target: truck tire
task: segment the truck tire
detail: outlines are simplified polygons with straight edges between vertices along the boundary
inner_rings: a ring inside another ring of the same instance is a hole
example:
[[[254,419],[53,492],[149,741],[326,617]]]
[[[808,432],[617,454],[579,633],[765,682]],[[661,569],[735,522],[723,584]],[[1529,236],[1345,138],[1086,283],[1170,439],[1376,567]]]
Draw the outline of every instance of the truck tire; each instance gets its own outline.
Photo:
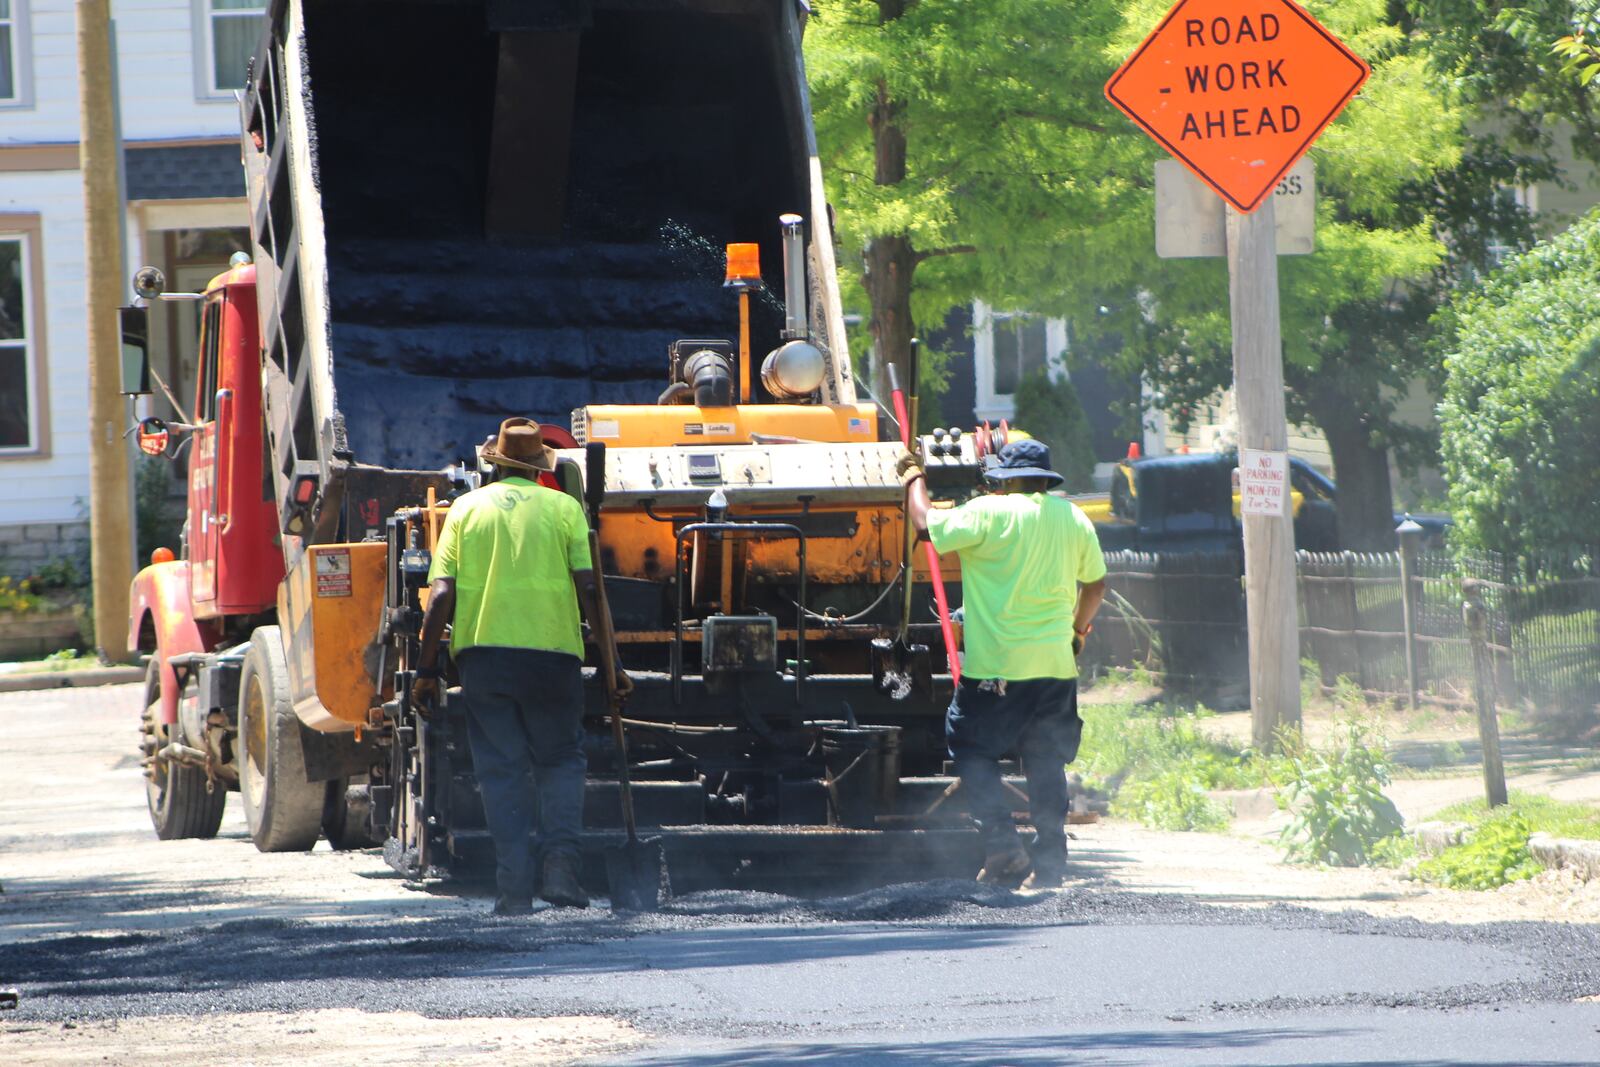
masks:
[[[289,697],[288,672],[278,626],[264,626],[253,631],[241,673],[239,693],[239,767],[240,789],[249,833],[261,852],[304,851],[313,847],[320,835],[325,795],[325,783],[307,781],[299,732],[301,728]]]
[[[160,722],[161,699],[160,688],[160,653],[152,657],[146,672],[144,692],[144,711],[141,726],[141,749],[151,762],[147,765],[146,780],[147,804],[156,834],[160,840],[209,839],[217,834],[224,812],[227,790],[219,785],[209,789],[205,770],[161,759],[159,753],[172,739],[168,727]]]

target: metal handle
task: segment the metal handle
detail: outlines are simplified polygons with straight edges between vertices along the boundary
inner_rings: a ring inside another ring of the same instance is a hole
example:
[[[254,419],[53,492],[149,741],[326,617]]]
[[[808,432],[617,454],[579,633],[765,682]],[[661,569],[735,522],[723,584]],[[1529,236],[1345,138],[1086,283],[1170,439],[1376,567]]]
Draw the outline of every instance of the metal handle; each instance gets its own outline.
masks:
[[[231,524],[231,506],[227,514],[219,514],[218,507],[222,487],[226,486],[230,501],[233,493],[234,464],[237,451],[231,439],[234,419],[234,393],[228,389],[219,389],[216,394],[218,414],[212,430],[216,436],[216,448],[213,459],[214,467],[220,460],[221,450],[226,443],[228,450],[228,460],[225,479],[213,481],[211,500],[211,521],[221,527],[221,532],[226,532]]]

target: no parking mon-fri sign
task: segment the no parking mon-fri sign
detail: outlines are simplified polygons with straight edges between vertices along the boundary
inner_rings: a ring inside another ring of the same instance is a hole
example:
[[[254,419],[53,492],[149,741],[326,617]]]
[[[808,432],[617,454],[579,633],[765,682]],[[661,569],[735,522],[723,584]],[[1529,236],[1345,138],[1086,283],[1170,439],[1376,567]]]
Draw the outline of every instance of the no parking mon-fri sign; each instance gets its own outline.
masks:
[[[1353,97],[1371,73],[1366,64],[1292,0],[1181,0],[1108,82],[1106,97],[1240,212],[1253,212]]]

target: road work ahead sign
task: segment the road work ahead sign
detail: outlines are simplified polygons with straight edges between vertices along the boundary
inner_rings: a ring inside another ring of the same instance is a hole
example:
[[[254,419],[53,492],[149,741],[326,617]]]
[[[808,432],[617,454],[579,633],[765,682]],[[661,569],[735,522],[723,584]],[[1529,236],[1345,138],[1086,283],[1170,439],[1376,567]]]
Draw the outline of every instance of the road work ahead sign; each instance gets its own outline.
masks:
[[[1239,211],[1252,213],[1354,96],[1370,74],[1368,66],[1292,0],[1181,0],[1108,82],[1106,97]]]

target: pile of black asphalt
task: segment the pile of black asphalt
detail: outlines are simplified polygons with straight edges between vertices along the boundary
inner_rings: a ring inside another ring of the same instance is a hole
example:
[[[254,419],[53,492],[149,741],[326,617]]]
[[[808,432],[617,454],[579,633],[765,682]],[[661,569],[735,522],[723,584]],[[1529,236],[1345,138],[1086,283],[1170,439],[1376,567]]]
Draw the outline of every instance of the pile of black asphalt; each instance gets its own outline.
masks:
[[[1409,989],[1352,977],[1331,984],[1327,994],[1270,995],[1229,1002],[1203,1000],[1196,1009],[1221,1016],[1334,1008],[1465,1008],[1493,1004],[1569,1002],[1600,993],[1600,927],[1554,923],[1437,924],[1277,905],[1258,908],[1225,907],[1097,885],[1029,895],[954,880],[896,885],[847,896],[808,899],[742,891],[702,892],[671,901],[657,914],[616,915],[599,906],[583,911],[548,909],[517,919],[491,919],[483,899],[463,899],[460,915],[409,919],[379,915],[335,922],[244,919],[169,931],[97,936],[50,936],[0,947],[0,985],[19,986],[23,1003],[5,1022],[106,1020],[142,1016],[348,1008],[412,1011],[438,1018],[607,1013],[662,1031],[693,1029],[695,1019],[626,997],[608,1001],[608,983],[655,970],[764,966],[839,958],[865,951],[934,952],[956,961],[974,944],[1050,943],[1053,934],[1116,939],[1149,927],[1184,943],[1263,944],[1326,944],[1333,955],[1360,939],[1402,940],[1399,958],[1432,950],[1516,961],[1516,966],[1469,966]]]

